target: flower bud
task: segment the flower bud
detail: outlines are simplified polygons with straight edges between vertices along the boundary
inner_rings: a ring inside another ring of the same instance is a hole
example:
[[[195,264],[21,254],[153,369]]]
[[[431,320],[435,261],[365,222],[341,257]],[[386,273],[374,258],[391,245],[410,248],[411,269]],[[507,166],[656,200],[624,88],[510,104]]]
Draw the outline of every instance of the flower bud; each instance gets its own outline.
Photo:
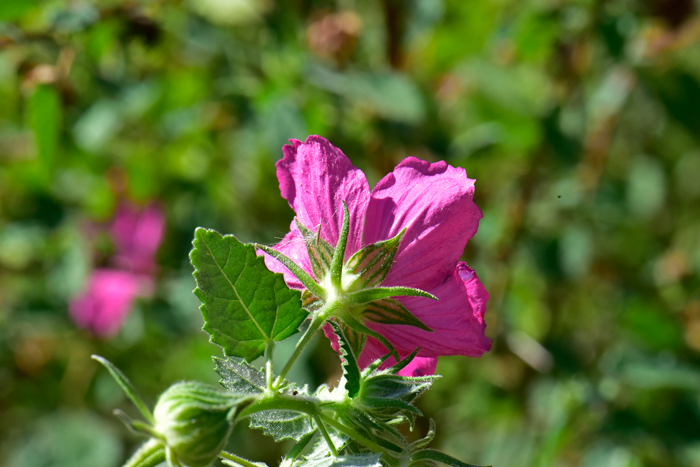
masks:
[[[154,411],[155,424],[154,429],[161,436],[169,455],[177,461],[190,467],[206,467],[212,464],[223,450],[232,430],[232,418],[239,399],[222,389],[197,382],[181,382],[173,385],[160,396]]]

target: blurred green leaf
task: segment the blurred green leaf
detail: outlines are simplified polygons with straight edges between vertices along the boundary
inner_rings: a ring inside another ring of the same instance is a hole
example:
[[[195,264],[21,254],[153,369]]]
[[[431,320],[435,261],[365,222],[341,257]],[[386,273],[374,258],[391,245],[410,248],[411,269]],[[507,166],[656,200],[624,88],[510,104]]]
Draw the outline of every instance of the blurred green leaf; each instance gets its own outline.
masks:
[[[109,425],[99,418],[88,413],[62,411],[39,420],[33,428],[32,433],[26,438],[15,445],[9,459],[8,467],[116,467],[122,454],[122,448],[118,438]]]
[[[20,19],[26,14],[37,7],[37,0],[3,0],[0,4],[0,21],[12,21]]]
[[[61,120],[62,108],[59,95],[57,91],[54,87],[46,85],[38,85],[29,98],[27,105],[27,114],[29,125],[33,130],[36,140],[39,160],[43,171],[47,177],[51,174],[54,169],[54,162],[55,156],[59,143],[59,136],[61,128]]]

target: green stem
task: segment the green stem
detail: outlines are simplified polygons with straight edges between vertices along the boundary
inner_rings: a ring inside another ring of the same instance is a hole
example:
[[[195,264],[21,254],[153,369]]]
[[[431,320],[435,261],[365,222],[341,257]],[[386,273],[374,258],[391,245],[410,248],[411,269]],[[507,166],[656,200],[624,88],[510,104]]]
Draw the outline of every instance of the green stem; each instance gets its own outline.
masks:
[[[302,397],[274,392],[262,396],[243,409],[240,413],[238,413],[236,418],[240,419],[258,412],[269,410],[287,410],[305,413],[309,415],[314,416],[318,411],[318,400],[311,397]]]
[[[226,451],[222,451],[219,456],[224,459],[229,460],[244,467],[259,467],[261,466],[257,463],[252,462],[240,457]]]
[[[266,363],[266,386],[269,392],[273,390],[273,380],[274,376],[273,369],[273,353],[274,349],[275,341],[269,341],[266,347],[265,355],[267,360]]]
[[[385,454],[399,454],[402,452],[400,448],[391,446],[383,446],[365,437],[353,429],[342,424],[319,410],[319,400],[312,397],[301,397],[278,393],[268,393],[249,405],[238,414],[237,418],[240,419],[251,415],[258,412],[269,410],[287,410],[305,413],[314,418],[319,429],[323,435],[333,452],[335,449],[326,430],[325,425],[329,425],[364,445],[368,448],[376,452]]]
[[[317,413],[314,417],[314,419],[326,442],[334,457],[338,456],[337,450],[328,433],[323,422],[321,421],[320,417]]]
[[[333,313],[335,311],[343,305],[338,301],[333,301],[331,302],[327,302],[315,315],[300,341],[298,341],[293,353],[281,371],[274,384],[273,388],[278,389],[288,372],[306,347],[321,327]]]

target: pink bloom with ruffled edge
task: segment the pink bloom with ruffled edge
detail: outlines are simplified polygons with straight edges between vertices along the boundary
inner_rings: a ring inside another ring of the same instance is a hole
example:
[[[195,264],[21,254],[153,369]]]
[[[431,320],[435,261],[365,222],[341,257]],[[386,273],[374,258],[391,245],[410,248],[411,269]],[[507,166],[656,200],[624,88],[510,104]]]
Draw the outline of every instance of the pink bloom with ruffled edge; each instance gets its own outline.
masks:
[[[89,331],[95,336],[106,338],[113,336],[120,330],[137,297],[147,297],[153,294],[153,278],[157,265],[155,255],[164,235],[165,219],[163,212],[154,202],[140,212],[131,205],[123,204],[118,207],[109,230],[116,250],[111,261],[117,269],[107,268],[95,269],[89,278],[83,292],[69,303],[69,312],[74,322],[80,327]]]
[[[346,202],[350,214],[349,235],[345,257],[346,261],[362,247],[397,235],[402,229],[407,228],[391,269],[381,285],[410,287],[424,290],[438,297],[439,301],[421,297],[395,297],[412,313],[435,332],[429,332],[407,325],[390,325],[367,322],[366,325],[388,339],[403,358],[417,348],[421,348],[417,358],[400,373],[411,376],[435,373],[436,357],[443,355],[480,356],[490,349],[491,342],[484,334],[485,327],[484,316],[488,294],[472,269],[459,260],[469,239],[475,234],[482,214],[473,201],[474,180],[468,178],[464,169],[452,167],[444,162],[430,163],[411,157],[405,159],[370,191],[364,173],[355,167],[343,153],[321,136],[309,136],[305,142],[290,140],[291,144],[283,147],[284,158],[276,163],[281,194],[289,203],[301,224],[313,230],[321,224],[321,237],[333,246],[337,244],[342,222],[342,201]],[[293,220],[290,232],[274,248],[288,256],[307,272],[314,275],[303,238]],[[370,337],[359,360],[362,367],[387,352],[384,346]],[[304,287],[282,264],[266,255],[266,265],[273,271],[282,273],[288,286],[300,289]],[[334,341],[332,333],[326,328],[326,334]]]
[[[71,301],[69,308],[70,315],[79,327],[89,331],[94,335],[100,337],[108,337],[117,333],[122,326],[125,319],[132,307],[134,301],[140,291],[141,283],[138,277],[130,272],[105,268],[94,270],[88,280],[85,291],[78,297]]]

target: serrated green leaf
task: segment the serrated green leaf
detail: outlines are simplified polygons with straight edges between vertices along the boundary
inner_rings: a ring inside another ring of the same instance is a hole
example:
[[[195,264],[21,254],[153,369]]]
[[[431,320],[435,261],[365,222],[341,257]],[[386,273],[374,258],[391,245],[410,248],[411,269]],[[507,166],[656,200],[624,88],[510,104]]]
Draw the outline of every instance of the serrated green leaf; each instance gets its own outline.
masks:
[[[304,460],[306,461],[297,465],[311,467],[381,467],[381,454],[369,453],[365,454],[333,457],[335,456],[311,457]]]
[[[442,452],[432,449],[427,449],[414,453],[411,457],[411,463],[428,460],[453,467],[479,467],[479,466],[462,462]]]
[[[292,439],[299,442],[305,435],[315,430],[308,415],[302,413],[285,410],[267,410],[269,411],[259,412],[250,416],[250,427],[263,430],[263,433],[274,438],[278,442],[285,439]]]
[[[262,355],[268,342],[282,340],[296,333],[308,313],[301,307],[300,292],[287,287],[281,274],[274,273],[265,268],[263,257],[257,257],[254,246],[243,244],[231,235],[224,236],[212,230],[198,228],[195,232],[194,248],[190,254],[191,261],[195,269],[194,275],[197,282],[195,294],[202,302],[201,310],[205,323],[203,329],[211,335],[211,341],[221,346],[226,355],[240,357],[250,361]]]
[[[343,371],[346,378],[346,382],[345,387],[350,398],[354,398],[359,393],[361,382],[361,375],[357,360],[358,356],[353,348],[349,343],[349,339],[345,333],[343,327],[334,321],[330,321],[334,331],[339,341]]]
[[[349,288],[352,290],[360,290],[365,289],[379,285],[386,277],[390,269],[406,229],[404,228],[400,233],[393,238],[369,245],[356,252],[348,261],[345,268],[351,273],[358,277]]]
[[[308,415],[286,410],[269,410],[250,415],[249,422],[252,428],[262,429],[265,434],[271,436],[277,441],[285,439],[293,439],[298,441],[314,429]],[[215,364],[215,370],[221,377],[221,384],[229,390],[233,392],[252,394],[259,394],[264,392],[266,388],[266,381],[265,374],[261,371],[244,361],[238,361],[231,358],[226,359],[214,358]],[[283,385],[288,393],[294,393],[304,395],[308,395],[306,388],[299,388],[292,384],[287,383]]]
[[[220,382],[224,387],[233,392],[240,393],[260,393],[264,391],[266,387],[266,383],[265,374],[255,367],[244,361],[241,361],[230,358],[225,359],[214,357],[215,367],[215,371],[221,378]]]

